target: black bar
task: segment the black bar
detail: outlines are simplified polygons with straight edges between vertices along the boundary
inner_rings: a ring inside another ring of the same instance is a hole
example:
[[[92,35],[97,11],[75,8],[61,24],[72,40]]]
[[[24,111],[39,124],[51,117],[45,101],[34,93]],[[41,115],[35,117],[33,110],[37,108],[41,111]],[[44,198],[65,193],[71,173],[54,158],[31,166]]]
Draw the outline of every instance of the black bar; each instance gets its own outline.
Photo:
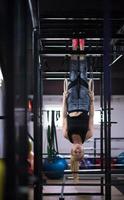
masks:
[[[111,90],[110,85],[110,69],[109,65],[110,61],[110,35],[111,31],[110,16],[110,1],[108,0],[104,0],[104,4],[105,8],[104,13],[104,61],[103,59],[104,67],[104,110],[104,119],[105,141],[104,139],[105,143],[105,200],[111,200],[111,162],[110,163],[111,157],[111,125],[110,121],[111,117],[110,104],[110,95],[111,97],[110,90]]]
[[[14,23],[15,11],[15,2],[14,0],[12,1],[5,1],[1,4],[5,6],[4,7],[6,14],[4,26],[6,27],[4,32],[5,36],[4,46],[5,50],[5,55],[6,59],[4,61],[5,66],[5,71],[6,73],[4,77],[5,83],[5,113],[6,117],[5,132],[5,161],[6,169],[5,190],[5,200],[13,199],[17,200],[16,183],[16,175],[17,177],[16,170],[16,162],[15,158],[16,152],[16,135],[14,125],[14,29],[13,29],[15,25]]]
[[[81,183],[83,184],[80,183],[76,183],[78,184],[74,183],[63,183],[65,184],[61,183],[62,184],[58,183],[54,184],[56,183],[52,184],[54,183],[49,184],[51,183],[46,184],[48,183],[44,184],[44,186],[63,186],[61,185],[66,186],[95,186],[93,187],[97,186],[101,186],[101,183],[88,183],[90,184],[86,183]],[[113,186],[118,185],[124,185],[124,180],[122,180],[118,181],[117,179],[113,179],[112,182],[111,186],[112,185],[115,185]],[[102,183],[102,186],[105,186],[105,183]],[[102,191],[101,194],[103,194]]]
[[[27,162],[28,152],[28,145],[27,124],[27,95],[28,97],[27,90],[27,67],[28,69],[27,60],[27,55],[28,57],[27,50],[28,43],[27,36],[27,27],[28,29],[27,22],[28,15],[27,8],[27,1],[23,1],[19,0],[21,1],[16,1],[15,6],[15,14],[16,12],[15,19],[15,42],[14,40],[15,48],[15,53],[14,51],[15,57],[15,61],[14,59],[15,67],[15,87],[14,85],[15,93],[15,121],[16,141],[16,149],[17,153],[16,157],[18,157],[17,161],[18,183],[17,185],[18,189],[17,191],[18,195],[17,199],[22,200],[27,200],[28,198],[28,166]],[[23,188],[25,188],[25,192],[24,193]],[[16,119],[16,115],[18,116]]]
[[[34,200],[42,200],[42,177],[41,173],[42,167],[42,134],[41,113],[39,116],[39,112],[41,112],[42,100],[41,93],[41,81],[40,77],[41,73],[41,67],[39,63],[39,20],[38,22],[39,16],[39,2],[38,0],[34,1],[32,0],[28,0],[30,11],[32,22],[33,29],[32,36],[32,40],[33,58],[34,78],[34,87],[33,91],[34,97],[34,137],[34,174],[36,178],[36,180],[34,188]]]
[[[48,31],[41,32],[41,35],[40,33],[39,38],[42,38],[40,39],[45,38],[72,38],[72,34],[73,30],[69,33],[64,32],[60,33],[62,32],[56,32],[58,31],[54,32],[54,34],[51,32],[46,32]],[[92,33],[87,33],[87,38],[91,38],[91,39],[93,38],[94,39],[98,38],[103,39],[104,37],[103,33],[102,32],[98,34]],[[124,39],[124,34],[117,34],[113,33],[111,38],[114,39]]]
[[[104,22],[104,18],[103,17],[101,18],[102,17],[98,18],[87,18],[86,20],[86,17],[82,18],[71,18],[73,17],[69,18],[42,18],[41,16],[40,21],[41,22],[42,22],[41,26],[42,28],[42,24],[48,24],[48,23],[52,25],[52,24],[56,25],[57,23],[59,27],[59,24],[61,27],[61,24],[66,24],[70,25],[70,23],[74,24],[75,23],[79,25],[85,24],[86,22],[86,24],[89,23],[93,23],[91,24],[95,23],[95,25],[98,21],[98,23],[102,23]],[[124,17],[119,17],[121,18],[110,18],[111,21],[117,23],[118,21],[122,21],[123,23]]]
[[[41,164],[41,173],[43,170],[43,148],[42,150],[43,146],[43,131],[42,116],[42,111],[43,97],[43,67],[42,60],[40,60],[39,65],[39,74],[40,78],[39,83],[40,84],[39,88],[40,92],[39,91],[40,97],[39,96],[40,100],[40,103],[39,101],[40,107],[40,131],[41,135],[40,138],[41,136],[40,147],[40,156],[41,162],[40,160]],[[41,192],[40,190],[41,196],[41,200],[43,199],[43,178],[41,174]],[[42,59],[41,56],[40,59]]]
[[[48,183],[44,184],[44,186],[101,186],[101,184],[100,182],[99,184],[93,183],[88,183],[90,184],[86,183],[81,183],[83,184],[79,183],[75,184],[71,183],[63,183],[65,184],[61,183],[62,184],[56,183],[57,184],[53,183],[55,184],[50,183],[52,184],[46,184]],[[104,182],[102,185],[105,185]]]
[[[98,54],[103,55],[104,53],[104,51],[100,49],[99,50],[97,49],[98,50],[93,49],[95,50],[91,49],[93,50],[86,49],[83,51],[79,51],[81,50],[74,51],[71,49],[66,49],[66,47],[64,48],[47,48],[39,51],[39,54],[42,54],[40,55],[45,54],[74,54],[78,55],[83,53],[84,54],[92,54],[92,55],[96,54],[100,55]],[[117,55],[123,54],[123,51],[117,51],[116,54]],[[111,51],[110,55],[111,54],[112,55],[116,52]]]
[[[41,185],[42,181],[41,171],[42,167],[41,154],[42,149],[41,146],[41,133],[42,135],[40,128],[41,127],[40,124],[39,116],[40,106],[40,90],[39,92],[40,86],[40,81],[39,64],[39,49],[38,30],[39,32],[38,27],[35,27],[34,31],[33,29],[33,48],[34,66],[34,175],[35,175],[37,180],[35,184],[34,191],[34,200],[41,200],[42,189]]]
[[[61,186],[61,195],[60,195],[62,199],[64,197],[63,193],[64,194],[65,179],[66,179],[64,175],[63,177],[63,180]]]
[[[124,137],[111,137],[111,140],[124,140]],[[95,140],[100,140],[100,138],[95,138]],[[104,137],[103,139],[105,139]],[[106,110],[107,110],[107,109],[106,108]]]
[[[60,19],[64,17],[65,18],[73,18],[77,19],[82,18],[103,18],[104,10],[102,9],[103,10],[94,9],[96,10],[92,9],[84,9],[86,10],[82,10],[82,12],[79,12],[77,9],[77,12],[71,11],[70,10],[66,11],[65,10],[60,12],[60,9],[58,12],[54,10],[54,12],[53,12],[49,10],[50,11],[46,11],[40,14],[40,18],[51,18],[52,15],[52,18],[60,18]],[[118,18],[123,18],[123,10],[113,10],[111,13],[111,18],[115,18],[120,19]]]
[[[16,124],[16,134],[18,135],[17,144],[16,148],[17,148],[19,158],[18,165],[19,172],[18,179],[18,196],[19,200],[27,200],[28,198],[28,167],[27,163],[28,151],[28,145],[27,124],[27,95],[28,97],[27,90],[27,40],[27,15],[28,17],[27,8],[27,1],[23,1],[19,0],[21,1],[16,2],[16,16],[15,20],[16,28],[16,32],[17,36],[15,40],[15,48],[16,54],[15,52],[16,57],[15,62],[16,63],[15,70],[15,86],[16,90],[15,97],[15,108],[18,108],[18,106],[22,109],[22,112],[18,111],[16,112],[19,114],[20,122],[18,126]],[[20,97],[20,105],[18,105],[18,99],[17,101],[16,97],[19,91]],[[23,193],[23,188],[27,189],[27,191]],[[19,77],[16,76],[17,73],[19,73]],[[15,117],[15,125],[17,121]]]
[[[100,139],[101,137],[100,142],[100,154],[101,164],[101,168],[103,171],[104,165],[103,161],[104,163],[104,157],[103,146],[104,148],[103,143],[103,138],[104,134],[103,136],[104,131],[103,118],[103,90],[104,92],[103,83],[103,74],[101,74],[101,80],[100,78],[101,82],[101,83],[100,87],[101,85],[100,91],[101,95],[100,96],[100,101],[101,113],[100,111],[101,117],[100,132]],[[103,176],[101,179],[101,193],[104,194],[103,181]]]
[[[6,119],[6,116],[0,116],[0,120],[5,119]]]
[[[94,138],[94,158],[96,162],[96,138]]]
[[[89,193],[83,192],[85,193],[81,192],[75,193],[71,192],[73,193],[64,193],[64,196],[75,196],[86,195],[90,196],[88,195],[97,195],[95,196],[100,195],[100,196],[103,194],[99,193],[93,192],[95,193],[91,192],[87,192]],[[42,195],[47,196],[53,196],[60,195],[60,193],[45,193]]]
[[[65,74],[66,74],[66,78],[69,78],[69,72],[65,72],[62,74],[60,73],[62,72],[58,73],[55,72],[51,74],[47,74],[47,72],[44,72],[44,79],[49,78],[65,78]],[[95,78],[99,78],[100,80],[100,75],[102,74],[97,74],[95,75],[94,73],[93,77],[94,75],[94,81],[95,79]],[[90,78],[90,74],[87,74],[88,78]]]
[[[28,133],[28,137],[30,138],[32,142],[34,142],[34,138]]]
[[[49,32],[50,31],[55,31],[52,33],[58,33],[62,31],[62,33],[67,32],[68,34],[72,34],[74,31],[75,33],[78,39],[81,35],[81,37],[87,38],[87,32],[89,36],[90,35],[93,35],[97,34],[96,31],[96,29],[98,33],[99,31],[99,35],[103,35],[102,34],[101,30],[103,29],[103,24],[104,20],[83,20],[83,19],[79,21],[78,20],[74,21],[68,20],[48,20],[50,21],[44,20],[40,21],[41,23],[40,22],[41,33]],[[117,33],[118,36],[117,30],[119,30],[123,25],[123,20],[121,19],[122,20],[111,21],[113,28],[113,35],[114,35]],[[76,27],[77,27],[76,30],[74,30],[75,28]],[[94,32],[93,34],[92,32],[93,30]],[[85,31],[86,29],[86,33]],[[91,34],[90,33],[91,30]],[[79,33],[80,31],[80,35]]]

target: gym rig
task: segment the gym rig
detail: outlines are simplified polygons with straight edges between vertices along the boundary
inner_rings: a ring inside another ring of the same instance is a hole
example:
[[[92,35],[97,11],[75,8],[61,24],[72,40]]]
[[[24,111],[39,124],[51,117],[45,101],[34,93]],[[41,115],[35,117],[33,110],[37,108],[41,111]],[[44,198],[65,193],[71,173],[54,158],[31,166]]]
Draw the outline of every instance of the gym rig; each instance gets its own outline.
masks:
[[[93,67],[93,72],[94,80],[98,78],[99,86],[95,85],[95,94],[100,93],[101,120],[100,130],[100,152],[101,164],[100,169],[88,170],[79,170],[80,178],[99,177],[100,192],[90,194],[101,195],[105,195],[105,200],[111,200],[111,190],[112,180],[118,176],[124,176],[124,169],[111,169],[111,127],[112,123],[111,118],[111,66],[120,58],[123,53],[124,28],[123,24],[124,20],[122,12],[117,13],[113,11],[110,15],[109,5],[110,1],[104,0],[105,4],[100,11],[86,10],[80,14],[69,12],[43,12],[42,7],[42,1],[27,0],[29,1],[13,1],[8,3],[6,23],[8,24],[6,28],[7,34],[7,47],[5,56],[6,58],[6,74],[5,78],[6,88],[6,105],[5,116],[1,116],[1,120],[6,119],[6,139],[5,150],[6,178],[7,180],[5,185],[6,189],[5,200],[13,199],[28,200],[28,191],[30,184],[33,185],[34,195],[34,200],[41,200],[46,195],[60,195],[59,199],[62,200],[66,195],[71,195],[63,190],[65,185],[71,186],[73,184],[66,184],[66,181],[71,174],[70,170],[65,170],[63,180],[61,194],[53,193],[43,193],[43,186],[48,184],[44,180],[42,175],[43,165],[42,143],[43,139],[42,108],[43,101],[42,97],[46,92],[45,87],[49,80],[53,79],[55,84],[59,82],[61,89],[63,84],[63,79],[68,76],[68,58],[73,53],[71,46],[71,41],[74,32],[76,37],[82,36],[86,41],[86,46],[84,52]],[[28,132],[27,125],[30,117],[30,113],[27,108],[28,94],[33,93],[33,110],[34,136],[32,140],[34,144],[34,174],[29,178],[26,160]],[[55,57],[59,57],[63,59],[67,68],[57,69],[54,72],[49,70],[49,60]],[[70,193],[73,195],[89,195],[89,193]],[[33,56],[30,62],[29,60],[28,53]],[[33,51],[27,53],[27,49],[31,49]],[[34,88],[29,92],[30,85]],[[32,73],[30,80],[28,78],[30,73]],[[103,157],[105,160],[105,165],[103,165]],[[29,32],[30,38],[26,37]],[[83,53],[78,50],[77,54]],[[21,111],[17,108],[22,107]],[[30,21],[30,27],[27,26]],[[95,186],[92,182],[90,185]],[[30,66],[29,70],[26,66]],[[18,40],[18,45],[15,44]],[[11,77],[10,74],[10,67],[11,69]],[[97,62],[98,65],[93,64]]]

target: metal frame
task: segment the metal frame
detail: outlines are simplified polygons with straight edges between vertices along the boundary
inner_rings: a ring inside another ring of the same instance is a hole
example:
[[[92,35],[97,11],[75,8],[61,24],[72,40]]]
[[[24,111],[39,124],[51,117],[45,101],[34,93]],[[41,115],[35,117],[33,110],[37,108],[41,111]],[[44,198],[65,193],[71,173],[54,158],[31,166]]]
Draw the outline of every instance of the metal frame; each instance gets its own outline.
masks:
[[[101,168],[104,175],[99,175],[101,179],[100,185],[101,187],[101,192],[96,195],[103,195],[103,186],[105,186],[105,200],[111,200],[111,174],[114,173],[111,169],[110,163],[111,153],[111,97],[111,70],[109,66],[110,64],[109,55],[115,53],[115,49],[110,51],[109,45],[110,39],[110,29],[109,2],[106,0],[105,1],[108,10],[104,10],[104,18],[102,19],[103,29],[103,34],[94,34],[92,30],[92,34],[86,34],[89,39],[89,42],[87,39],[87,44],[90,44],[90,39],[96,39],[95,43],[98,38],[104,38],[103,44],[104,48],[100,49],[94,47],[94,50],[86,47],[86,49],[83,53],[91,55],[97,54],[103,56],[103,66],[104,64],[103,70],[104,74],[101,75],[101,98],[100,102],[102,110],[101,113],[101,141],[100,145],[101,157],[102,159],[104,155],[103,152],[103,147],[105,144],[105,172],[103,169],[103,161],[101,164]],[[71,49],[70,39],[72,36],[73,29],[70,28],[74,23],[80,23],[86,19],[77,19],[67,18],[69,19],[63,18],[52,18],[44,17],[41,13],[40,23],[41,22],[40,37],[42,45],[39,54],[44,57],[55,56],[60,56],[69,55],[74,53]],[[76,194],[72,193],[64,193],[65,179],[66,174],[64,176],[62,186],[61,195],[60,199],[63,199],[63,195],[76,195],[87,194],[85,193]],[[124,39],[124,35],[116,34],[112,33],[112,38],[119,38]],[[59,193],[49,193],[43,195],[56,195]],[[116,53],[119,54],[122,52],[118,50]],[[77,51],[77,55],[78,54],[83,52]],[[104,124],[103,121],[103,111],[104,113]],[[65,26],[68,31],[64,31]],[[69,27],[66,25],[71,22]],[[93,170],[90,174],[93,175]],[[103,180],[103,179],[105,179],[105,184]],[[78,35],[77,33],[77,37],[79,37]],[[105,140],[103,139],[105,136]],[[53,184],[54,186],[57,184]],[[57,15],[60,17],[62,16]],[[91,21],[91,19],[88,20]],[[89,174],[89,171],[87,173]],[[86,176],[86,171],[85,174]],[[43,184],[46,185],[48,184]],[[106,9],[106,5],[105,8]]]
[[[110,27],[109,4],[108,0],[104,0],[106,4],[104,14],[104,18],[100,19],[96,18],[89,19],[83,18],[72,20],[72,18],[64,19],[50,18],[46,18],[40,13],[42,17],[39,16],[39,1],[28,0],[29,9],[31,14],[32,24],[33,29],[32,34],[33,59],[34,75],[35,80],[34,81],[34,173],[36,180],[34,187],[34,200],[40,200],[46,195],[57,195],[57,193],[43,194],[43,178],[41,174],[42,166],[42,118],[42,106],[43,84],[43,66],[41,61],[39,64],[39,55],[42,60],[42,56],[50,56],[48,54],[55,54],[59,57],[59,54],[71,54],[75,53],[70,48],[70,38],[72,38],[73,27],[73,23],[79,24],[83,22],[85,27],[87,26],[84,22],[94,22],[94,20],[101,21],[104,26],[104,33],[99,34],[91,32],[92,34],[87,33],[87,46],[94,42],[94,50],[86,47],[86,49],[83,53],[95,56],[104,55],[104,77],[101,75],[101,108],[103,108],[104,116],[104,123],[102,122],[103,114],[101,111],[101,142],[100,146],[101,152],[101,158],[103,158],[103,145],[105,145],[105,172],[103,169],[103,162],[101,165],[101,172],[96,174],[94,170],[86,171],[82,174],[83,171],[79,171],[80,176],[90,176],[94,177],[98,176],[101,181],[98,185],[101,187],[100,193],[90,193],[90,195],[103,195],[103,186],[105,186],[105,200],[111,200],[111,186],[112,182],[111,177],[123,173],[123,170],[111,171],[110,161],[111,155],[111,85],[111,73],[109,65],[109,55],[115,53],[115,50],[109,51],[110,33]],[[6,168],[6,173],[7,181],[6,185],[7,191],[5,199],[17,199],[17,189],[16,180],[17,174],[15,173],[16,169],[16,134],[14,124],[14,82],[15,78],[14,69],[14,61],[13,56],[15,52],[13,28],[17,28],[14,19],[17,13],[15,0],[9,4],[9,6],[7,19],[8,21],[9,15],[12,16],[12,23],[9,24],[7,30],[7,40],[9,48],[7,50],[7,75],[5,80],[6,82],[6,111],[5,115],[6,125]],[[24,109],[24,122],[23,127],[24,129],[21,138],[22,139],[21,143],[25,147],[21,153],[21,159],[25,172],[26,177],[20,177],[21,189],[27,186],[27,169],[24,162],[26,154],[27,126],[27,92],[26,90],[21,93],[24,95],[23,103]],[[62,199],[64,195],[89,195],[89,193],[64,193],[65,179],[72,172],[65,171],[62,185],[61,196]],[[124,33],[112,33],[112,39],[117,38],[124,39]],[[19,0],[18,9],[24,8],[25,11],[27,7],[26,1],[23,1],[23,6]],[[24,70],[25,81],[22,86],[26,86],[27,80],[26,67]],[[24,43],[21,51],[26,49],[26,31],[25,33]],[[27,200],[27,195],[22,192],[20,199],[24,199]],[[104,37],[104,49],[101,49],[101,43]],[[124,49],[118,49],[116,53],[121,54]],[[61,32],[61,23],[66,22]],[[57,43],[58,44],[63,48],[53,47]],[[55,23],[55,27],[51,26],[52,19]],[[41,41],[43,44],[43,49],[39,48]],[[22,63],[26,64],[26,54]],[[68,22],[72,21],[71,27],[68,27]],[[59,32],[53,31],[57,24],[57,30]],[[90,13],[91,17],[94,17],[94,13]],[[122,15],[119,21],[123,22]],[[60,40],[63,40],[62,44],[59,44]],[[26,30],[25,24],[23,20],[23,25]],[[10,65],[11,67],[11,78],[10,75]],[[112,22],[117,22],[115,18]],[[104,79],[104,84],[102,85],[103,77]],[[96,42],[100,48],[97,48]],[[83,52],[77,51],[78,54]],[[48,32],[52,28],[52,32]],[[65,32],[65,28],[69,30]],[[50,40],[52,36],[52,44]],[[104,184],[103,178],[106,180]],[[44,48],[44,43],[47,46]],[[104,135],[105,140],[102,139]],[[17,22],[21,24],[21,21]],[[57,42],[56,38],[59,38]]]
[[[42,188],[43,183],[42,174],[41,175],[42,167],[42,99],[43,91],[42,86],[43,88],[42,81],[42,63],[40,63],[39,56],[39,27],[40,29],[39,22],[39,1],[32,1],[30,0],[28,1],[31,15],[33,31],[32,32],[32,41],[33,57],[34,77],[34,91],[33,89],[34,95],[34,139],[34,175],[36,178],[34,189],[34,200],[40,200],[43,198],[42,193],[42,192],[43,186]]]
[[[110,64],[109,56],[110,54],[109,41],[110,43],[110,25],[109,6],[107,1],[105,1],[108,7],[107,11],[105,10],[103,22],[104,27],[103,28],[104,32],[102,36],[100,34],[100,37],[104,37],[103,45],[104,47],[102,51],[96,49],[96,51],[91,51],[91,49],[87,50],[87,48],[84,53],[95,54],[100,54],[104,55],[103,62],[104,67],[103,68],[103,75],[101,72],[101,98],[100,102],[102,110],[101,111],[101,141],[100,145],[101,157],[102,159],[104,155],[103,152],[103,147],[105,144],[105,170],[104,172],[103,165],[103,161],[101,164],[101,168],[103,175],[101,174],[97,175],[99,176],[101,181],[99,185],[101,186],[101,192],[99,193],[95,193],[95,195],[103,195],[103,185],[105,188],[105,198],[106,200],[110,200],[111,198],[111,175],[117,173],[117,177],[119,172],[120,171],[117,172],[111,171],[110,161],[111,155],[111,123],[112,125],[111,118],[111,70],[109,66]],[[65,40],[67,41],[67,37],[71,39],[72,35],[61,32],[61,34],[57,34],[57,31],[54,35],[54,33],[52,30],[52,37],[49,31],[49,34],[45,33],[45,28],[42,32],[42,25],[41,26],[41,37],[40,37],[43,42],[45,41],[48,46],[50,40],[53,42],[50,49],[50,46],[42,49],[40,52],[41,56],[50,56],[56,54],[56,56],[62,54],[64,55],[76,53],[69,49],[63,49],[66,47],[64,47],[60,49],[57,47],[56,48],[52,47],[54,41],[58,41],[55,38],[63,39],[65,36]],[[78,194],[72,193],[64,193],[64,186],[69,184],[65,183],[65,176],[67,175],[64,175],[63,182],[62,184],[61,195],[60,199],[65,197],[62,195],[89,195],[89,193],[82,193]],[[41,24],[46,20],[48,20],[51,24],[52,19],[41,19]],[[52,193],[48,194],[49,193],[43,195],[56,195],[59,193]],[[50,28],[53,30],[55,28],[50,25]],[[112,34],[112,37],[118,37],[116,34],[116,36]],[[104,124],[103,121],[103,111],[104,113]],[[93,170],[90,174],[91,177],[93,174]],[[122,34],[119,38],[124,38]],[[57,20],[53,19],[56,24]],[[77,54],[82,52],[78,51],[77,50]],[[86,172],[89,174],[89,171]],[[80,174],[83,172],[79,172]],[[86,177],[86,173],[85,171],[85,175]],[[95,39],[95,36],[91,36],[94,37]],[[99,37],[98,34],[97,37]],[[105,136],[105,141],[104,139]],[[105,184],[104,182],[105,179]],[[56,185],[55,183],[54,186]],[[53,37],[53,41],[52,40]]]
[[[110,46],[109,46],[111,35],[111,31],[110,26],[111,28],[110,19],[110,1],[105,0],[104,2],[106,7],[104,10],[104,44],[103,42],[104,48],[103,66],[104,74],[104,130],[105,144],[104,142],[105,148],[105,200],[111,200],[111,161],[110,163],[111,155],[111,70],[109,66],[110,60]]]

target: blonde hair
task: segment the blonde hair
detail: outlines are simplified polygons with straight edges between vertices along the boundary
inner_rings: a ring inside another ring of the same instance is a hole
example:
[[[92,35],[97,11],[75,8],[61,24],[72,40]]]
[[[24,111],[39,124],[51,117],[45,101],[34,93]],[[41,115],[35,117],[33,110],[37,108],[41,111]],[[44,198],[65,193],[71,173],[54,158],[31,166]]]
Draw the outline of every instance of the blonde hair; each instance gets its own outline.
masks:
[[[83,149],[81,149],[82,153],[81,151],[81,156],[79,157],[76,156],[73,151],[73,149],[72,147],[71,154],[70,166],[73,176],[74,180],[77,180],[75,181],[79,180],[79,176],[78,171],[79,171],[80,161],[83,157],[84,153]]]
[[[79,171],[79,162],[76,157],[77,156],[75,156],[71,154],[71,157],[70,166],[73,176],[74,180],[79,180],[78,169]]]

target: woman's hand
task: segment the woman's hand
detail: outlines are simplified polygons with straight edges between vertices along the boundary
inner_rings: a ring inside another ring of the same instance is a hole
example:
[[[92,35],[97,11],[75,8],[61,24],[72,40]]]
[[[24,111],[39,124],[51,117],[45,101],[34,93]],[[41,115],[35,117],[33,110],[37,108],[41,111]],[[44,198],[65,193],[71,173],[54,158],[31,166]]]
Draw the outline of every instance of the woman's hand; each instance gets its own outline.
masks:
[[[68,93],[69,95],[68,91],[64,91],[63,94],[64,99],[67,99],[68,97]]]
[[[90,102],[94,102],[94,92],[90,90],[89,92]]]

